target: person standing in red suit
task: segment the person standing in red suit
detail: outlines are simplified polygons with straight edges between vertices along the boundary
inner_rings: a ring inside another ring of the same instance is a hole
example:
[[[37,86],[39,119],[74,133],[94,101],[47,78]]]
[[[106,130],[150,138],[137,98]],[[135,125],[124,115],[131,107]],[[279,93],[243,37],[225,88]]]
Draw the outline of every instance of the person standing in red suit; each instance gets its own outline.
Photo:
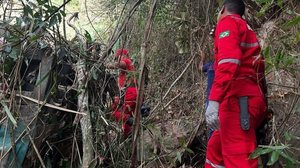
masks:
[[[241,0],[225,0],[222,8],[219,14],[215,35],[214,46],[215,60],[214,64],[215,72],[215,76],[209,98],[208,106],[205,114],[207,125],[215,130],[208,142],[206,156],[205,168],[214,168],[218,167],[235,168],[258,168],[258,159],[249,159],[249,155],[257,148],[255,130],[259,126],[265,118],[266,104],[262,87],[262,83],[264,78],[264,60],[260,53],[261,49],[257,38],[254,32],[242,17],[245,10],[245,3]]]
[[[131,127],[133,123],[133,114],[135,110],[137,94],[136,80],[134,76],[134,73],[135,69],[131,60],[128,53],[128,50],[122,48],[117,50],[115,56],[117,60],[116,62],[107,65],[107,68],[112,69],[119,69],[118,84],[120,92],[120,97],[116,97],[114,98],[113,109],[114,110],[113,115],[116,120],[116,121],[120,121],[124,123],[123,124],[122,128],[124,132],[124,136],[126,137],[130,134],[131,130]]]

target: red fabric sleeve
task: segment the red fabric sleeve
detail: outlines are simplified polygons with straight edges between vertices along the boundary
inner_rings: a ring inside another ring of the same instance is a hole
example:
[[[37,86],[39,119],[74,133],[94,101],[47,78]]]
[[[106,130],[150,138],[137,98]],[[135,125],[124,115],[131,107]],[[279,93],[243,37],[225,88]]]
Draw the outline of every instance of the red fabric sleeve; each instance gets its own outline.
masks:
[[[221,102],[225,96],[225,95],[229,88],[232,80],[236,74],[239,66],[241,62],[242,53],[240,45],[242,32],[237,22],[229,17],[227,17],[222,20],[219,23],[216,30],[215,45],[217,52],[215,55],[215,77],[209,99],[210,100]]]

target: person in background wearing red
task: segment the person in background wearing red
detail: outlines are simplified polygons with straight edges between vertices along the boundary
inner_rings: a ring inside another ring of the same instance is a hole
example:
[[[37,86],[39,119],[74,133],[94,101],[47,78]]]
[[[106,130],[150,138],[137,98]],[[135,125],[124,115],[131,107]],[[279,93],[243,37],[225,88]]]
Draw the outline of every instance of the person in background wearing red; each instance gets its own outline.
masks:
[[[118,49],[116,52],[115,57],[117,61],[111,64],[107,64],[107,68],[112,69],[119,69],[118,84],[120,92],[120,97],[116,97],[114,98],[114,102],[112,106],[113,110],[114,110],[113,115],[116,120],[122,122],[123,124],[122,128],[124,132],[124,136],[127,137],[131,132],[131,127],[133,123],[133,114],[135,110],[137,94],[136,78],[135,80],[134,73],[135,69],[131,60],[128,53],[128,50],[121,48],[123,49]]]
[[[258,159],[249,159],[249,155],[257,148],[255,130],[259,126],[265,118],[266,105],[264,97],[264,92],[261,86],[264,76],[264,61],[260,53],[261,49],[257,38],[254,32],[242,17],[245,10],[245,3],[241,0],[225,0],[218,17],[218,21],[215,34],[214,46],[214,54],[215,60],[214,64],[215,72],[215,76],[209,98],[208,106],[205,114],[207,125],[215,130],[209,140],[207,147],[205,168],[210,168],[222,167],[231,168],[258,168]]]

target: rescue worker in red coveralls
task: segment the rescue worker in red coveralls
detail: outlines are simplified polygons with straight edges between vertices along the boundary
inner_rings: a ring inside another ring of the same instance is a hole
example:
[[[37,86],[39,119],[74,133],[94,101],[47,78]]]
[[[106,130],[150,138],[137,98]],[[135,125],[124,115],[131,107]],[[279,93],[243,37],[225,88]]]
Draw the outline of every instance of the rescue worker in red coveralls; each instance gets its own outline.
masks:
[[[245,5],[242,0],[225,0],[222,8],[219,14],[215,35],[214,47],[215,57],[215,61],[214,65],[215,71],[215,77],[210,94],[208,106],[205,114],[208,127],[212,127],[215,130],[208,142],[207,149],[205,167],[208,168],[224,167],[229,168],[258,168],[258,159],[249,159],[249,155],[254,151],[257,145],[256,140],[255,130],[265,118],[265,113],[266,105],[261,87],[261,81],[264,76],[264,61],[260,54],[261,49],[257,38],[254,32],[242,17],[245,10]]]
[[[124,49],[118,49],[116,52],[115,56],[117,60],[116,62],[107,65],[107,68],[112,69],[119,69],[118,84],[120,91],[120,98],[115,96],[114,101],[112,108],[114,109],[113,115],[116,120],[116,121],[120,121],[123,123],[122,128],[124,132],[124,136],[127,137],[131,132],[131,127],[133,123],[133,114],[135,110],[137,94],[136,81],[133,74],[132,73],[135,69],[131,60],[128,54],[128,50]]]

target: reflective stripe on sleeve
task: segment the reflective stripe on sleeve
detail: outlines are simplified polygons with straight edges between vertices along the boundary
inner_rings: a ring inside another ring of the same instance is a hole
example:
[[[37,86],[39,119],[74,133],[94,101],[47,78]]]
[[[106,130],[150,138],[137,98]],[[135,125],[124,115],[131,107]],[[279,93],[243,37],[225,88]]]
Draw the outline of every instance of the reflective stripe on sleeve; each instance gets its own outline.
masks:
[[[239,44],[241,45],[240,46],[249,48],[254,47],[260,46],[259,45],[259,43],[258,42],[252,43],[247,43],[243,42]]]
[[[226,168],[224,166],[215,164],[210,161],[211,160],[206,159],[206,163],[210,165],[215,168]]]
[[[218,64],[219,65],[225,63],[232,63],[240,65],[240,60],[238,59],[223,59],[219,61]]]

